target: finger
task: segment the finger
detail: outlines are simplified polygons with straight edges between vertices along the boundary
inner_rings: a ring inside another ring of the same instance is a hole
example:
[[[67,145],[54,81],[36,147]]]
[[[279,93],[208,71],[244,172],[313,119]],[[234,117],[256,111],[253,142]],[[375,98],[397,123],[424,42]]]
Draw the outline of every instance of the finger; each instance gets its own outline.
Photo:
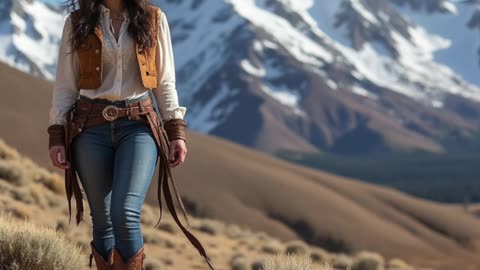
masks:
[[[178,158],[176,159],[171,161],[170,164],[171,167],[174,167],[178,165],[180,160]]]
[[[176,166],[184,162],[186,154],[186,151],[183,149],[179,149],[178,154],[177,160],[175,161],[174,165]]]
[[[61,167],[65,168],[69,168],[70,166],[70,165],[67,161],[66,163],[65,152],[65,148],[62,147],[60,151],[60,162],[63,166]]]
[[[58,159],[58,155],[59,151],[58,150],[54,150],[50,152],[50,156],[53,164],[54,166],[59,168],[61,169],[64,167],[59,163]]]
[[[169,156],[169,160],[170,162],[174,162],[175,160],[176,145],[175,143],[171,143],[170,146]]]
[[[49,153],[50,159],[52,163],[53,166],[58,167],[57,161],[56,158],[56,151],[52,150]]]
[[[184,162],[186,158],[186,153],[188,152],[184,151],[180,151],[180,155],[178,156],[180,156],[179,160],[180,158],[180,163],[184,163]]]
[[[174,167],[175,167],[179,165],[180,164],[180,160],[179,159],[177,160],[169,166]]]
[[[171,167],[175,167],[179,164],[180,164],[181,159],[180,161],[178,150],[177,152],[176,159],[171,162]]]

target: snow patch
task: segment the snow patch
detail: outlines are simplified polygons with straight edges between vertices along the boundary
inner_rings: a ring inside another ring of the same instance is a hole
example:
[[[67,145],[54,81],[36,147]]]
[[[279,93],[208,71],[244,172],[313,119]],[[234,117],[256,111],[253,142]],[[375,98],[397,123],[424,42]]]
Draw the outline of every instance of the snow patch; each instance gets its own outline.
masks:
[[[379,24],[379,22],[375,16],[367,9],[364,7],[362,3],[358,0],[350,0],[349,2],[354,10],[357,11],[360,16],[367,21],[372,24]]]

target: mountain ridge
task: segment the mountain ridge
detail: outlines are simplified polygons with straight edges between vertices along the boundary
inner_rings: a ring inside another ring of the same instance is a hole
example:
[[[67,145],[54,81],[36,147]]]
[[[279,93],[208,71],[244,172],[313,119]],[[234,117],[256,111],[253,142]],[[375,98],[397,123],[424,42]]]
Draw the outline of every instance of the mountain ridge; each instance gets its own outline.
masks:
[[[180,102],[190,110],[185,116],[192,130],[225,138],[270,153],[288,149],[306,152],[328,152],[352,155],[361,155],[370,153],[423,151],[435,153],[445,153],[475,139],[480,130],[480,125],[475,119],[480,113],[480,88],[464,80],[448,66],[435,61],[435,53],[448,47],[454,42],[430,33],[406,15],[405,8],[419,13],[450,15],[463,11],[452,3],[444,0],[429,1],[371,0],[316,1],[264,0],[253,1],[237,0],[206,0],[192,3],[188,1],[151,1],[166,11],[174,43],[177,84]],[[19,13],[25,21],[38,21],[31,11],[42,4],[36,0],[20,0],[10,7],[14,24],[19,30],[14,35],[4,31],[0,36],[11,37],[14,45],[29,36],[30,30],[18,26]],[[30,55],[31,72],[41,67],[51,67],[52,60],[33,59]],[[20,63],[25,62],[21,56],[32,50],[22,50],[18,47]],[[16,57],[0,55],[0,59],[10,63]],[[57,28],[56,34],[45,35],[55,41],[61,31]],[[44,68],[42,74],[52,77],[53,71]],[[9,11],[8,0],[1,11]],[[52,22],[65,17],[58,15]],[[42,28],[37,24],[33,24],[37,30]],[[49,52],[56,48],[54,43]]]

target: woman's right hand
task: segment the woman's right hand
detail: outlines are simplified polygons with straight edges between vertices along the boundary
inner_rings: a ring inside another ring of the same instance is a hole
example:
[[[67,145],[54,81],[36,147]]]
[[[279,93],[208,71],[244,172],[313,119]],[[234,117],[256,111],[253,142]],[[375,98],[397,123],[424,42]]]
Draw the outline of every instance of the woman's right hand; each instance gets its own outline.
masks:
[[[49,152],[51,161],[54,166],[59,168],[61,169],[65,169],[70,168],[70,163],[66,161],[65,156],[65,146],[61,145],[57,146],[55,145],[50,148]]]

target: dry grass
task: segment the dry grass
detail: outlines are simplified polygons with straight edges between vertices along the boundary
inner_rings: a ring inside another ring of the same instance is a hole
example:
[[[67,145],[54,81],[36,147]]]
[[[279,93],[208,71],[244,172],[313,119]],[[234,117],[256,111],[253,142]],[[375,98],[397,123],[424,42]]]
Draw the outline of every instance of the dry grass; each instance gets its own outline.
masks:
[[[0,268],[16,270],[25,269],[48,270],[75,270],[82,269],[82,264],[81,259],[86,257],[81,252],[78,246],[73,245],[64,239],[64,236],[51,229],[44,227],[40,227],[31,223],[14,221],[8,216],[2,213],[0,216]]]
[[[20,156],[17,150],[7,145],[3,139],[0,139],[0,159],[5,160],[19,159]]]
[[[43,185],[56,194],[63,194],[64,190],[64,185],[62,177],[60,175],[48,172],[46,169],[40,167],[29,158],[21,156],[18,151],[9,146],[0,138],[0,178],[15,186],[23,186],[32,183],[38,183]]]
[[[282,254],[278,254],[270,258],[266,259],[263,265],[263,270],[333,270],[332,266],[326,264],[322,265],[312,263],[310,256],[304,254],[302,255],[287,254],[287,255]]]

